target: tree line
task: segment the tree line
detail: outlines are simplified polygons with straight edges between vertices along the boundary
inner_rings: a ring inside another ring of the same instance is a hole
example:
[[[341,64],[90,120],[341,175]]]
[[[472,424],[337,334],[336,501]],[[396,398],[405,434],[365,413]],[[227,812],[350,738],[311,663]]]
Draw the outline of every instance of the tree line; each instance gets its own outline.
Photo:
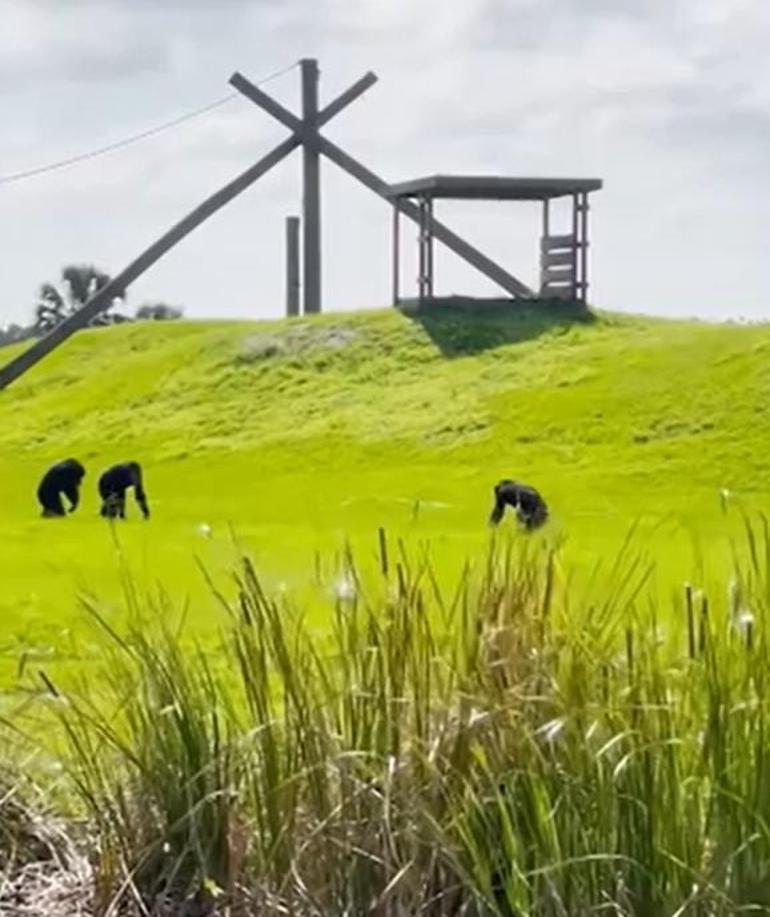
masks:
[[[13,323],[0,328],[0,345],[7,344],[45,335],[71,315],[75,313],[97,292],[111,281],[110,275],[91,264],[73,264],[63,267],[58,284],[43,283],[38,291],[32,322],[26,326]],[[88,325],[92,327],[104,326],[139,320],[175,320],[182,317],[183,309],[160,302],[152,302],[141,305],[132,316],[123,311],[127,297],[125,291],[121,291],[113,300],[109,308],[93,318]]]

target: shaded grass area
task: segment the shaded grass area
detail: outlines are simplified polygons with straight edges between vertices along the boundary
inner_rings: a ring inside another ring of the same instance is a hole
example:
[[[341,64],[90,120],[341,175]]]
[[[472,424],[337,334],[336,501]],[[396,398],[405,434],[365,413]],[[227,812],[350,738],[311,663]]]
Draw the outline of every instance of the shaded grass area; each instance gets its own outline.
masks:
[[[567,332],[574,326],[596,322],[596,315],[580,304],[559,302],[516,303],[509,300],[466,300],[460,297],[402,307],[402,313],[420,326],[445,357],[469,356],[500,347],[534,340],[543,335],[550,337]]]
[[[767,694],[770,536],[763,517],[740,523],[745,533],[732,543],[732,573],[705,592],[697,582],[662,603],[651,588],[650,569],[629,541],[603,574],[579,588],[552,544],[502,536],[444,589],[437,575],[439,554],[407,551],[381,532],[374,567],[347,553],[320,626],[290,596],[264,588],[250,560],[240,562],[231,587],[212,585],[220,605],[221,649],[217,654],[190,645],[176,608],[127,583],[128,626],[118,632],[98,603],[87,609],[101,650],[100,678],[64,688],[43,669],[26,676],[40,698],[22,716],[59,724],[46,752],[58,760],[89,824],[90,894],[94,913],[176,913],[184,901],[196,913],[331,915],[356,914],[572,915],[602,912],[637,916],[770,914],[770,750]]]

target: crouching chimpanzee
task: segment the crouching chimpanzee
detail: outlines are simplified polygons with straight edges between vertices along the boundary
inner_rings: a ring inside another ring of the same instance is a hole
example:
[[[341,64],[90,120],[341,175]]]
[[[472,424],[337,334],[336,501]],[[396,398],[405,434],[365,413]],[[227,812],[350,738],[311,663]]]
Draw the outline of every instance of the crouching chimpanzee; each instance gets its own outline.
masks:
[[[536,489],[528,485],[506,479],[499,482],[494,488],[495,505],[490,516],[490,524],[497,525],[502,519],[506,505],[515,510],[519,522],[526,530],[530,531],[543,525],[548,517],[548,509],[546,503]]]
[[[126,489],[133,487],[135,499],[142,512],[145,519],[149,519],[150,513],[142,483],[142,474],[140,465],[136,462],[128,462],[112,466],[101,475],[98,484],[99,493],[102,499],[101,516],[108,518],[125,518]]]
[[[61,517],[66,515],[66,511],[62,501],[62,493],[67,497],[71,505],[69,512],[74,512],[79,502],[79,488],[82,480],[85,475],[85,468],[75,459],[66,459],[55,464],[47,470],[38,487],[37,496],[42,508],[42,517]]]

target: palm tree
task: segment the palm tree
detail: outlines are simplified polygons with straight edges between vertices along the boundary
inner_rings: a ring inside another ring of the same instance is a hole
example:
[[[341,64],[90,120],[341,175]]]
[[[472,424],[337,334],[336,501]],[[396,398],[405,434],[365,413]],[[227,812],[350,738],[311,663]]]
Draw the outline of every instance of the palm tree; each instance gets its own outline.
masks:
[[[65,319],[79,310],[96,292],[104,287],[111,279],[109,275],[92,265],[68,265],[61,271],[61,281],[58,288],[47,282],[40,287],[35,312],[35,329],[38,334],[48,333]],[[108,309],[93,318],[88,324],[94,326],[111,324],[117,321],[124,320],[124,316],[110,315]],[[125,301],[125,291],[118,291],[109,308],[113,307],[117,301]]]

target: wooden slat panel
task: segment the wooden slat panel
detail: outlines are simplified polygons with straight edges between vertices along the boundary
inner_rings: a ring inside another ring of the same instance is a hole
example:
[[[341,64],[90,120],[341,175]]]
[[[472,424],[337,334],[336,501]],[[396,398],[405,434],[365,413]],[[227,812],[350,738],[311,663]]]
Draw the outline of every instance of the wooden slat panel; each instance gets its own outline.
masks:
[[[541,250],[546,252],[565,248],[575,247],[577,241],[574,235],[570,234],[568,235],[553,235],[541,239]]]
[[[589,207],[587,194],[581,194],[580,233],[581,240],[580,253],[580,264],[579,269],[581,298],[584,304],[587,299],[588,277],[587,247],[588,245],[588,213]]]
[[[569,290],[571,291],[577,287],[574,283],[556,284],[551,281],[548,281],[541,284],[541,289],[546,288],[556,290]]]
[[[561,265],[567,265],[574,266],[576,259],[576,254],[573,248],[572,250],[559,251],[554,253],[542,253],[540,261],[542,269],[544,268]]]
[[[540,296],[544,298],[559,299],[573,299],[575,296],[575,292],[572,286],[554,286],[546,285],[541,288]]]
[[[548,283],[574,283],[576,276],[576,269],[572,268],[562,271],[558,271],[552,268],[545,268],[540,271],[541,284]]]
[[[573,261],[572,263],[566,264],[552,265],[542,268],[543,272],[551,274],[556,279],[575,272],[576,266]]]
[[[541,285],[547,284],[551,285],[562,284],[573,286],[575,282],[576,276],[574,271],[559,272],[547,271],[542,271],[540,277]]]

